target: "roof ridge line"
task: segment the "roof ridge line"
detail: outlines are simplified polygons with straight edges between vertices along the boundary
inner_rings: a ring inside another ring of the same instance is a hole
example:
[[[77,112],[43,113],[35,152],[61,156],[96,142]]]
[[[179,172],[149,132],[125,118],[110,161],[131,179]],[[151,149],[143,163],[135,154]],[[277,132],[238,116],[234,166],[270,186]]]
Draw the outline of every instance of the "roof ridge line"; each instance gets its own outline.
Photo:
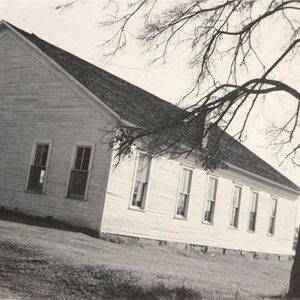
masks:
[[[141,124],[152,126],[160,124],[161,120],[166,118],[166,116],[178,118],[182,113],[183,109],[119,77],[87,61],[40,38],[31,32],[31,34],[5,21],[0,22],[5,25],[45,56],[51,60],[58,68],[66,73],[73,81],[79,85],[92,95],[96,102],[100,103],[120,118],[119,120],[127,121],[132,124],[138,126],[144,126]],[[233,165],[239,166],[251,173],[256,174],[263,171],[263,176],[275,182],[299,188],[299,187],[269,164],[237,140],[236,143],[251,154],[250,159],[255,160],[245,165],[241,164],[240,161]],[[260,169],[256,167],[256,164],[265,164]],[[237,157],[243,154],[237,152],[233,154]],[[143,114],[142,119],[139,114]]]

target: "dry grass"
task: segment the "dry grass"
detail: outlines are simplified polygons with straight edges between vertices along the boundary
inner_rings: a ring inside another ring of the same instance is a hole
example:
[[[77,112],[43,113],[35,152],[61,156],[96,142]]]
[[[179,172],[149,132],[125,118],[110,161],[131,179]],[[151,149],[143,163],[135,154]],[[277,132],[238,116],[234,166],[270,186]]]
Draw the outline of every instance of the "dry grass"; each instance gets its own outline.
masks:
[[[7,221],[0,221],[0,298],[13,296],[28,297],[36,299],[100,299],[107,298],[130,299],[221,299],[228,298],[233,299],[254,298],[281,298],[283,291],[287,288],[291,266],[291,262],[277,262],[230,256],[193,255],[189,256],[163,247],[154,248],[150,246],[144,247],[133,245],[116,244],[94,238],[81,233],[71,232],[20,224]]]
[[[19,295],[26,297],[41,299],[45,298],[88,299],[111,299],[117,297],[121,299],[140,299],[167,298],[190,299],[198,299],[202,296],[196,291],[183,285],[175,286],[170,286],[165,282],[154,277],[148,276],[137,276],[132,272],[121,269],[112,269],[102,265],[90,266],[92,265],[77,265],[67,264],[57,260],[45,259],[42,253],[35,251],[30,251],[15,244],[0,244],[0,252],[3,256],[0,260],[1,282],[0,286],[4,286],[7,292],[11,288],[13,295]],[[142,282],[147,278],[148,284]]]

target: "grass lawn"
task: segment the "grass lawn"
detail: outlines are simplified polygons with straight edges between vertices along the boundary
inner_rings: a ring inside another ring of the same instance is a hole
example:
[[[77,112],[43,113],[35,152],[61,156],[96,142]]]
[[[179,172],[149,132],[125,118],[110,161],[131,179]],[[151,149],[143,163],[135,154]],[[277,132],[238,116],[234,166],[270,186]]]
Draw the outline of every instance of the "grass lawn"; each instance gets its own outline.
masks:
[[[107,298],[120,299],[240,299],[279,298],[287,287],[291,268],[291,262],[258,260],[250,258],[223,255],[195,254],[188,255],[163,247],[159,247],[117,244],[91,237],[82,233],[46,228],[0,220],[0,299],[6,298],[61,299],[103,299]]]

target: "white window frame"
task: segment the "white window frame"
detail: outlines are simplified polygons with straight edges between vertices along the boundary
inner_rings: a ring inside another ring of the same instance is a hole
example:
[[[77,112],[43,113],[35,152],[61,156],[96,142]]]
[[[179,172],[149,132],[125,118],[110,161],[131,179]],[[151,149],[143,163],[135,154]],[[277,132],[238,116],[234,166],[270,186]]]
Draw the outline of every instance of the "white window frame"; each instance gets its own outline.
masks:
[[[136,150],[135,161],[134,167],[133,178],[131,188],[129,203],[129,207],[127,208],[134,210],[145,212],[147,208],[147,202],[151,178],[152,162],[153,159],[151,157],[147,152],[139,150]],[[147,174],[146,191],[145,189],[144,199],[142,199],[142,203],[141,207],[132,204],[132,201],[134,193],[136,179],[137,173],[138,163],[140,155],[141,153],[150,157],[148,170]]]
[[[279,198],[275,196],[271,196],[270,207],[270,212],[268,218],[268,222],[267,227],[268,225],[267,231],[267,235],[270,236],[274,236],[275,234],[276,224],[277,216],[278,206],[278,202]],[[269,231],[271,218],[274,220],[273,231],[272,233]],[[273,217],[273,200],[277,200],[276,201],[275,213]]]
[[[241,205],[243,193],[243,186],[240,184],[233,182],[232,195],[231,199],[231,203],[229,217],[229,228],[232,229],[238,230],[240,218],[241,209]],[[239,188],[240,188],[240,195],[238,201],[238,206],[234,206],[233,204],[234,196],[234,191],[236,187]],[[237,226],[235,226],[231,224],[232,222],[233,210],[235,207],[235,212],[238,208],[238,213]]]
[[[86,201],[87,199],[88,191],[91,175],[94,154],[96,146],[95,143],[80,141],[76,141],[74,145],[73,146],[70,166],[68,172],[66,188],[65,193],[65,198],[73,200],[82,201]],[[74,167],[77,149],[79,147],[91,147],[91,152],[88,169],[88,174],[85,192],[83,199],[79,199],[68,195],[69,183],[71,172]]]
[[[207,174],[207,179],[205,195],[204,203],[203,207],[202,218],[202,222],[205,224],[213,225],[214,223],[214,219],[216,207],[217,198],[218,192],[219,182],[219,178],[218,176],[214,176],[210,174]],[[208,201],[213,202],[214,202],[214,207],[212,217],[212,222],[205,220],[205,215],[207,203]],[[215,198],[214,200],[208,199],[210,178],[211,179],[213,179],[217,181],[216,185]]]
[[[35,139],[33,143],[30,160],[28,168],[25,186],[25,192],[40,194],[45,194],[46,184],[47,182],[48,172],[50,161],[51,156],[52,148],[53,141],[50,139]],[[35,156],[37,144],[48,144],[49,146],[47,158],[46,166],[46,172],[45,172],[43,188],[41,193],[29,190],[28,189],[29,180],[31,165],[33,164]]]
[[[258,191],[253,189],[251,189],[250,192],[249,204],[248,215],[248,220],[247,231],[251,233],[255,233],[256,231],[257,217],[258,211],[258,207],[260,195]],[[252,196],[254,193],[257,194],[256,204],[255,209],[255,217],[254,230],[253,230],[249,228],[250,222],[250,213],[254,211],[251,210],[252,204]]]
[[[181,164],[180,167],[179,177],[178,184],[176,202],[174,216],[174,218],[178,219],[187,220],[188,213],[190,201],[192,186],[193,177],[193,173],[194,169],[193,168],[183,164]],[[180,194],[185,194],[180,191],[181,185],[181,184],[183,169],[185,169],[191,171],[191,175],[190,178],[188,191],[189,191],[187,195],[188,195],[187,204],[184,215],[177,214],[177,211],[180,198]]]

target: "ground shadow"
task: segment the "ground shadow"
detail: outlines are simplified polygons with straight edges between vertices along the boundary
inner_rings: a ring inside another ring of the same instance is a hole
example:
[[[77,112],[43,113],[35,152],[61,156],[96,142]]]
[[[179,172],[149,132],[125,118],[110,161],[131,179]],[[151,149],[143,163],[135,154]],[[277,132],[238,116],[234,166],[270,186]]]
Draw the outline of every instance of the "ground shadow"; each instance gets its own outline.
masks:
[[[34,217],[26,214],[17,210],[12,211],[2,207],[0,209],[0,220],[13,222],[41,227],[57,229],[65,231],[80,232],[88,235],[92,237],[99,237],[99,234],[95,231],[88,228],[74,225],[70,224],[66,222],[57,220],[51,217]]]

